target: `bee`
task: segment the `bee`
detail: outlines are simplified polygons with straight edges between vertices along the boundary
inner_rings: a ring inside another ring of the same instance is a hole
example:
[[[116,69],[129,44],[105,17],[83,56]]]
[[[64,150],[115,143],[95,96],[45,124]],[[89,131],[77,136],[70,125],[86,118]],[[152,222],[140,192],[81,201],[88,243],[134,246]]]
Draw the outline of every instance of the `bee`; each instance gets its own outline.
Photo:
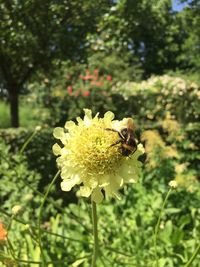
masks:
[[[117,129],[106,128],[106,130],[110,131],[117,132],[120,138],[121,139],[117,140],[114,144],[110,145],[113,146],[120,144],[122,145],[119,148],[119,150],[122,155],[127,157],[134,153],[137,149],[137,143],[136,143],[134,131],[135,129],[133,121],[130,117],[127,122],[127,127],[122,129],[120,130],[122,131],[115,130]]]

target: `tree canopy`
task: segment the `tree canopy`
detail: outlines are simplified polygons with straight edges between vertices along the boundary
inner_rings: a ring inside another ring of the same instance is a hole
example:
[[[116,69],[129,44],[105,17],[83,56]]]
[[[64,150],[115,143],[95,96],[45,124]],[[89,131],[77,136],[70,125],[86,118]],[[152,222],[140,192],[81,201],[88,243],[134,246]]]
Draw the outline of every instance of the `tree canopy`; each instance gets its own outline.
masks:
[[[85,40],[87,32],[92,32],[96,30],[95,26],[102,13],[105,12],[109,5],[109,1],[99,0],[94,2],[88,1],[81,2],[79,1],[70,1],[64,0],[60,1],[46,0],[31,0],[17,1],[13,0],[5,1],[1,1],[0,6],[2,15],[1,38],[0,56],[1,68],[1,81],[5,86],[9,93],[11,104],[11,114],[13,114],[12,126],[18,126],[17,107],[17,97],[24,85],[36,71],[43,69],[47,73],[54,59],[74,59],[79,60],[83,57]]]

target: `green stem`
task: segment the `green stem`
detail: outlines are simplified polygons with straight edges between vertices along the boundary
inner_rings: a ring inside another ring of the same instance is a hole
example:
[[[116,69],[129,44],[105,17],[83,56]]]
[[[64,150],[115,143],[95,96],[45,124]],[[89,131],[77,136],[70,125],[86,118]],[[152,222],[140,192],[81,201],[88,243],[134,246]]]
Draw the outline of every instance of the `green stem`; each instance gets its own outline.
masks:
[[[189,260],[184,266],[184,267],[188,267],[191,266],[192,263],[198,254],[200,250],[200,244],[199,244],[194,252],[192,256]]]
[[[38,132],[35,130],[29,137],[25,142],[21,148],[19,152],[21,154],[22,154],[27,146],[31,141],[36,134]]]
[[[44,204],[51,189],[53,185],[60,173],[60,171],[58,171],[51,182],[47,189],[46,193],[45,194],[42,202],[39,209],[38,224],[38,241],[40,249],[42,260],[43,265],[41,266],[45,266],[45,259],[42,247],[42,243],[41,228],[41,221],[42,215]]]
[[[94,245],[93,250],[92,263],[91,267],[96,267],[96,263],[98,256],[99,252],[98,249],[99,251],[98,242],[98,236],[97,219],[97,213],[96,204],[93,200],[92,203],[92,217],[93,229]]]
[[[50,199],[47,198],[47,202],[48,202],[54,205],[57,209],[63,213],[66,213],[67,215],[68,216],[73,220],[81,225],[85,230],[85,231],[90,232],[90,228],[89,230],[86,225],[85,226],[81,219],[77,216],[68,212],[67,211],[67,210],[62,208],[59,204],[57,204],[54,200]],[[39,196],[44,197],[44,194],[43,194],[32,186],[27,182],[25,181],[27,180],[22,178],[24,177],[19,177],[20,180],[29,188],[39,195]],[[16,174],[17,175],[18,175],[17,171],[14,169],[12,165],[10,165],[10,161],[5,157],[4,157],[1,155],[5,161],[9,164],[10,168],[13,168],[13,170]]]
[[[7,227],[7,233],[10,229],[12,224],[12,222],[14,218],[14,214],[12,214],[12,217],[11,215],[9,223]]]
[[[157,267],[159,266],[158,262],[157,247],[157,240],[160,224],[160,223],[164,209],[167,201],[172,190],[172,189],[171,187],[167,193],[161,208],[158,219],[155,229],[153,238],[154,240],[154,248],[155,252],[156,264]]]
[[[52,232],[48,231],[44,229],[43,228],[43,232],[50,235],[59,237],[70,241],[82,243],[85,242],[88,244],[89,243],[91,244],[92,242],[80,240],[78,239],[68,237]],[[29,228],[38,229],[38,228],[37,224],[36,226],[32,224],[28,224],[30,223],[26,221],[23,221],[14,217],[13,216],[13,220],[24,225],[28,225],[31,227]],[[12,215],[8,213],[4,210],[0,208],[0,212],[1,212],[5,215],[10,218]]]

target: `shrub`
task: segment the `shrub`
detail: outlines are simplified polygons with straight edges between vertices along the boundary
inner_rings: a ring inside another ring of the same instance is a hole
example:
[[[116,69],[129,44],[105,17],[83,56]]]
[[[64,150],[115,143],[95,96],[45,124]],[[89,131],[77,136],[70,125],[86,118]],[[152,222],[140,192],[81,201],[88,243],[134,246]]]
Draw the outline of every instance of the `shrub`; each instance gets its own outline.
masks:
[[[55,160],[54,159],[51,152],[52,146],[53,144],[52,129],[48,128],[44,128],[39,132],[37,133],[28,145],[24,152],[25,157],[26,155],[28,165],[31,170],[35,170],[40,173],[47,183],[48,183],[50,177],[55,174],[56,170]],[[35,130],[23,128],[14,129],[12,128],[7,129],[0,129],[0,135],[4,140],[6,144],[10,145],[10,151],[17,153],[21,149],[23,145],[30,136]]]
[[[35,171],[31,171],[28,167],[27,160],[26,162],[26,157],[20,154],[16,154],[11,151],[11,147],[8,145],[0,138],[0,152],[1,156],[0,163],[1,168],[0,170],[1,192],[0,198],[1,196],[2,209],[3,207],[9,210],[10,212],[12,207],[18,205],[23,205],[25,209],[28,202],[29,202],[29,198],[34,198],[34,192],[37,188],[40,180],[41,179],[40,174]]]
[[[183,124],[199,121],[200,113],[198,102],[200,97],[200,88],[196,83],[190,82],[181,78],[177,77],[172,77],[165,75],[163,76],[158,76],[152,77],[147,80],[140,83],[128,82],[122,83],[120,82],[115,85],[112,90],[113,94],[122,96],[124,103],[125,104],[121,106],[126,106],[128,113],[135,115],[140,119],[146,120],[147,123],[154,122],[158,122],[162,120],[169,113],[171,114],[172,118]]]

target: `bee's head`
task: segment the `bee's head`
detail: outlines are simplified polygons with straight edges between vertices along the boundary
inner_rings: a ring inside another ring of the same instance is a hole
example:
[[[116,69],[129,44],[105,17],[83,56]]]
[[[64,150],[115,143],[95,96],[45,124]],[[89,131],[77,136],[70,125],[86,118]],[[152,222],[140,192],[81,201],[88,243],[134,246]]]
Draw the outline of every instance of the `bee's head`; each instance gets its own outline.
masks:
[[[127,128],[123,128],[120,132],[121,132],[121,134],[125,137],[127,135],[128,129]]]

